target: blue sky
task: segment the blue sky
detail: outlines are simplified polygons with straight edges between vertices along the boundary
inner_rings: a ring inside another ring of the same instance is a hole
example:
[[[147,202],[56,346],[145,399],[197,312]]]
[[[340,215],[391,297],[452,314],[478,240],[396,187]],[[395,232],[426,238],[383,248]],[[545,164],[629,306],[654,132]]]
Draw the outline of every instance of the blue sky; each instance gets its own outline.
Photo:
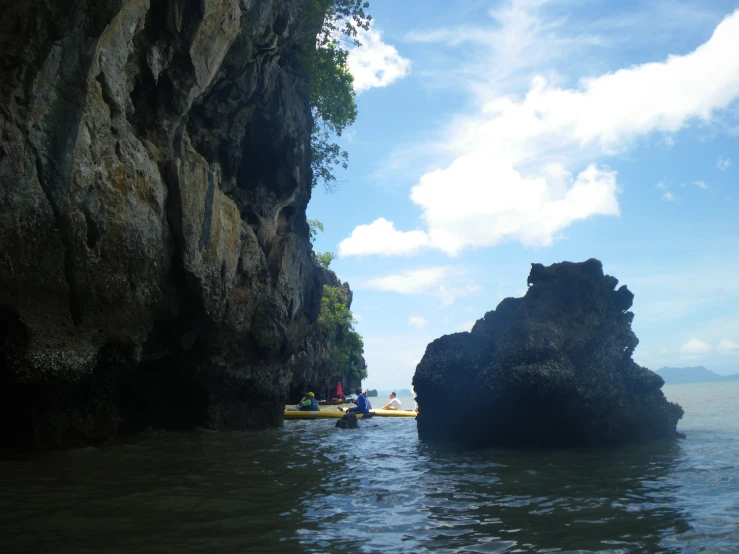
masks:
[[[501,2],[373,0],[370,7],[375,23],[350,58],[360,116],[340,142],[350,153],[350,169],[339,173],[340,189],[332,195],[316,188],[307,215],[323,222],[326,231],[315,241],[315,249],[339,254],[331,268],[353,287],[357,328],[364,337],[370,388],[407,387],[428,343],[441,335],[465,330],[507,296],[523,296],[531,262],[581,261],[594,257],[635,294],[634,329],[640,340],[634,359],[647,367],[703,365],[719,373],[739,372],[739,62],[739,13],[736,2],[682,2],[518,0]]]

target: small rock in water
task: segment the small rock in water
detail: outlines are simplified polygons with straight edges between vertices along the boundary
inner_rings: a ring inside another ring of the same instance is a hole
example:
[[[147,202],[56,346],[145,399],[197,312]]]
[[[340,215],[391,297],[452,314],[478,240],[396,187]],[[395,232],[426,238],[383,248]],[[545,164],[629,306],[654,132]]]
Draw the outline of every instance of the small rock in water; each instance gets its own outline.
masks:
[[[336,426],[337,428],[346,429],[354,429],[358,428],[358,421],[355,414],[345,414],[341,419],[337,421]]]

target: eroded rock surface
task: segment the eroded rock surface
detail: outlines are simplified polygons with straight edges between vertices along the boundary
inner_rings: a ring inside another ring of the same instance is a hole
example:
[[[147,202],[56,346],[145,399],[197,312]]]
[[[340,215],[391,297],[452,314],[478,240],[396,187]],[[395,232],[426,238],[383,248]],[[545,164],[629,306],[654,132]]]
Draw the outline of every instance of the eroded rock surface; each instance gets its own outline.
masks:
[[[343,429],[358,429],[358,420],[355,414],[347,414],[337,421],[335,427]]]
[[[416,370],[413,381],[419,406],[418,431],[422,439],[451,441],[476,446],[562,446],[619,444],[675,436],[677,423],[684,413],[681,407],[666,400],[661,390],[662,378],[631,360],[638,341],[631,328],[633,294],[614,277],[604,275],[601,262],[592,259],[581,263],[564,262],[547,266],[533,263],[528,282],[530,286],[524,298],[507,298],[475,324],[471,332],[443,336],[430,344]]]
[[[27,2],[0,0],[2,61],[0,68],[0,406],[3,413],[1,443],[43,448],[86,444],[141,427],[202,425],[214,429],[256,428],[279,424],[290,381],[321,377],[317,363],[331,345],[316,343],[311,330],[318,314],[323,284],[339,285],[335,275],[316,266],[304,213],[311,194],[310,149],[311,116],[308,102],[279,64],[300,17],[301,0],[98,0]]]

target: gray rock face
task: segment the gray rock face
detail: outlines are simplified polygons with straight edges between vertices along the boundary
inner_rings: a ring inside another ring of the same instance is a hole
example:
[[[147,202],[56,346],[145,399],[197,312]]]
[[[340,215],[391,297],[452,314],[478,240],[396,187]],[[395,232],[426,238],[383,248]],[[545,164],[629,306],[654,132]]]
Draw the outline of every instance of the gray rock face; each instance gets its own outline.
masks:
[[[430,344],[416,370],[413,381],[419,406],[418,431],[421,439],[450,441],[477,446],[545,446],[608,445],[676,436],[676,426],[684,411],[679,405],[668,402],[660,389],[664,383],[658,375],[632,361],[632,354],[639,341],[631,329],[633,295],[624,285],[617,290],[618,279],[603,274],[601,261],[592,259],[581,263],[564,262],[547,267],[534,263],[528,280],[530,286],[524,298],[507,298],[475,324],[471,332],[443,336]]]
[[[304,211],[310,198],[310,108],[279,62],[299,18],[300,0],[202,0],[98,0],[27,2],[1,0],[0,43],[3,53],[0,74],[0,407],[4,412],[2,442],[40,448],[76,446],[149,425],[174,426],[202,425],[215,429],[248,429],[279,424],[289,383],[312,373],[330,345],[316,343],[311,330],[319,311],[323,283],[339,285],[335,275],[316,267]]]

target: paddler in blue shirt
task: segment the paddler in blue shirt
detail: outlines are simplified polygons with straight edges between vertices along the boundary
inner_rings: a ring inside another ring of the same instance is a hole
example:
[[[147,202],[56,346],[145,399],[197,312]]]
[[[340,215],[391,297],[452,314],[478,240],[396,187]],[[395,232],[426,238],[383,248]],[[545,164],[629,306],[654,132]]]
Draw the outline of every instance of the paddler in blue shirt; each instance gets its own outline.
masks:
[[[354,391],[358,398],[355,400],[350,400],[358,405],[354,408],[347,409],[347,413],[352,413],[357,414],[361,413],[364,417],[369,415],[370,404],[366,396],[362,391],[361,388],[358,388]],[[338,408],[342,411],[344,409]]]

